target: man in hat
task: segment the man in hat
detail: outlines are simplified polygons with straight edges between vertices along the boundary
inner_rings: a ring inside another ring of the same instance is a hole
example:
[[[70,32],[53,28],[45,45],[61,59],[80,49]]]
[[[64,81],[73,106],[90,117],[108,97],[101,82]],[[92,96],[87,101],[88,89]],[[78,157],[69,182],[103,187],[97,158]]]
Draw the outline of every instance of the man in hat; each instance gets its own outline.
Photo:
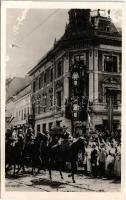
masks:
[[[96,146],[95,142],[92,147],[93,149],[91,153],[91,159],[92,171],[92,175],[95,177],[97,177],[97,161],[98,155],[98,151],[96,147]]]
[[[65,127],[63,135],[63,139],[62,144],[64,148],[62,149],[68,150],[73,142],[73,138],[69,130],[67,130],[69,129]]]
[[[103,143],[100,144],[99,153],[99,173],[100,177],[104,178],[103,177],[105,176],[105,163],[106,155],[105,144]]]

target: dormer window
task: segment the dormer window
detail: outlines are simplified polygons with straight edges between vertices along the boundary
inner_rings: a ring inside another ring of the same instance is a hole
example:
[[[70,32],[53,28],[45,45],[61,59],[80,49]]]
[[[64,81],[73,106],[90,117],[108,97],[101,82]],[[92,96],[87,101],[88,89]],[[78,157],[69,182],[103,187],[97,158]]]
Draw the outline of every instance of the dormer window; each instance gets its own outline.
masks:
[[[107,33],[108,32],[110,31],[110,27],[108,25],[106,28]]]

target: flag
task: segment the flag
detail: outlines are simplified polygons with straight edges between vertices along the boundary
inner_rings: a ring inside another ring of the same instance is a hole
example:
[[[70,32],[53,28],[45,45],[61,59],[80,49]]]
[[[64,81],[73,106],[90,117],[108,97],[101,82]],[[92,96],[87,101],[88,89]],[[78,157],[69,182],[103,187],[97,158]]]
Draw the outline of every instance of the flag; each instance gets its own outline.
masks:
[[[9,122],[10,124],[12,121],[15,117],[11,115]]]
[[[91,118],[88,112],[88,118],[89,128],[89,130],[92,124],[91,119]]]

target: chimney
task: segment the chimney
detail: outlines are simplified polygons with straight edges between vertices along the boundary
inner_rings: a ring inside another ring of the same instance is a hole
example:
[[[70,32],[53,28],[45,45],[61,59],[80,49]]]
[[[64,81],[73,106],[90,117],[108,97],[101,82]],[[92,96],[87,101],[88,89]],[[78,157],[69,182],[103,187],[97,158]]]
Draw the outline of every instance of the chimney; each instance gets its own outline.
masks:
[[[69,12],[69,28],[70,28],[72,32],[79,32],[89,29],[90,25],[91,27],[90,20],[90,9],[71,9]]]

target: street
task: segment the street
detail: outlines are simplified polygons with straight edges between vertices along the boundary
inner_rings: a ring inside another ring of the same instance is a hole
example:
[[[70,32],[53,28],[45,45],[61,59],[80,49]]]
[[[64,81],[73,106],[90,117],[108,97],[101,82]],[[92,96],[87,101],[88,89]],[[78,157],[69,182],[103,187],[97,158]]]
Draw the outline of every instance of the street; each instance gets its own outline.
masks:
[[[68,173],[63,171],[63,175],[64,179],[62,180],[58,171],[52,171],[52,180],[49,180],[49,178],[48,171],[43,171],[42,169],[39,174],[34,176],[29,173],[21,174],[21,173],[14,178],[12,175],[8,175],[6,179],[6,190],[9,191],[29,191],[54,192],[119,192],[121,187],[121,183],[118,181],[104,179],[98,178],[95,179],[89,176],[87,176],[83,174],[76,174],[75,177],[76,183],[72,183],[71,177],[68,177]]]

